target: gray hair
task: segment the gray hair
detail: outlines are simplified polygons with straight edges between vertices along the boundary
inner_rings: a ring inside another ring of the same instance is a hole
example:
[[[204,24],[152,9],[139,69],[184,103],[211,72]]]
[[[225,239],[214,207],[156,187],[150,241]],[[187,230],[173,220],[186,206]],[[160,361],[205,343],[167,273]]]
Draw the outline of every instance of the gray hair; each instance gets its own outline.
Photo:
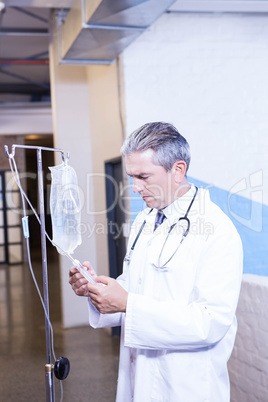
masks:
[[[176,161],[181,160],[185,162],[187,167],[186,172],[189,166],[191,157],[190,154],[190,148],[188,143],[185,139],[172,124],[161,122],[153,122],[145,124],[133,132],[125,141],[121,149],[122,154],[125,156],[137,152],[141,152],[151,148],[154,151],[153,162],[157,165],[163,166],[169,172]]]

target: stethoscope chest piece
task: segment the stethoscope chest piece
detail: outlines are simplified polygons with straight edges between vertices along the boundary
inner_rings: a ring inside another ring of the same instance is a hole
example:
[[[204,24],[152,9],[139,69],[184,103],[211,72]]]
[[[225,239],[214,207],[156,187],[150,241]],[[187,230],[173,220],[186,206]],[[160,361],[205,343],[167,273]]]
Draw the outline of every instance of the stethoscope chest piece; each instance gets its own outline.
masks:
[[[158,270],[162,270],[160,271],[163,272],[168,271],[168,267],[167,266],[163,266],[159,265],[153,263],[152,266],[153,264],[154,269]]]

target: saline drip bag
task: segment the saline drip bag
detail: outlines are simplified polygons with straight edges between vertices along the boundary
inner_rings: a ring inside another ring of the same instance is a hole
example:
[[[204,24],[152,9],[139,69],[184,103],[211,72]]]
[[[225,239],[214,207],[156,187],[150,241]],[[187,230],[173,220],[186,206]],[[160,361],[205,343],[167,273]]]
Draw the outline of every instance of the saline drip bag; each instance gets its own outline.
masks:
[[[81,209],[79,191],[76,172],[66,161],[61,164],[50,168],[52,180],[51,184],[50,205],[52,224],[52,234],[53,232],[52,242],[56,247],[58,252],[62,254],[72,254],[77,246],[81,244],[81,234],[79,230],[79,226],[81,221]]]
[[[81,234],[79,228],[81,220],[81,209],[77,176],[75,171],[66,161],[61,164],[50,168],[52,180],[51,184],[50,205],[53,237],[52,242],[59,253],[68,257],[73,263],[81,274],[92,284],[96,284],[95,280],[83,265],[76,259],[71,256],[77,246],[81,244]]]

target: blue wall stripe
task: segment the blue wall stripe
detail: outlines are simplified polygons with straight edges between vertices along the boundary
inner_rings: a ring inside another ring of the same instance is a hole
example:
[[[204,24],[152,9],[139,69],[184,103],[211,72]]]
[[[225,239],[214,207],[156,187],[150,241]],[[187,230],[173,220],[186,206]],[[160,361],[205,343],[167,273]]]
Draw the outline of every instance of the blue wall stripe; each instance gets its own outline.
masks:
[[[232,221],[240,234],[243,245],[244,255],[244,273],[248,273],[265,276],[268,276],[268,260],[267,256],[268,236],[268,206],[259,203],[237,194],[231,194],[227,191],[199,180],[192,178],[188,178],[190,182],[201,188],[207,188],[210,193],[211,200],[221,208]],[[138,213],[146,207],[146,205],[139,195],[133,193],[131,188],[130,193],[131,221],[133,221]],[[130,184],[132,187],[132,178],[130,178]]]

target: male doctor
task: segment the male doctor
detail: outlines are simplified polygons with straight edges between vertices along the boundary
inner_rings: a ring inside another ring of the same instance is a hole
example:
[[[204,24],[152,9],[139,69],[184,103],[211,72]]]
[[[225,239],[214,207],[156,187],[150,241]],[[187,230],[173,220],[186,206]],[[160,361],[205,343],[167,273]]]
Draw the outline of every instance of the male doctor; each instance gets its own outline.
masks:
[[[188,142],[171,124],[157,122],[144,125],[127,138],[122,148],[127,174],[133,178],[133,191],[139,193],[148,207],[138,215],[132,227],[122,275],[117,280],[104,276],[97,276],[88,262],[84,264],[97,281],[107,286],[93,285],[87,282],[73,266],[70,270],[70,283],[76,294],[89,297],[90,325],[95,328],[121,325],[121,341],[118,383],[116,402],[230,402],[230,390],[227,363],[233,348],[237,326],[235,314],[239,295],[242,272],[242,248],[239,235],[229,218],[211,201],[207,190],[197,188],[188,182],[186,174],[190,163],[190,154]]]

